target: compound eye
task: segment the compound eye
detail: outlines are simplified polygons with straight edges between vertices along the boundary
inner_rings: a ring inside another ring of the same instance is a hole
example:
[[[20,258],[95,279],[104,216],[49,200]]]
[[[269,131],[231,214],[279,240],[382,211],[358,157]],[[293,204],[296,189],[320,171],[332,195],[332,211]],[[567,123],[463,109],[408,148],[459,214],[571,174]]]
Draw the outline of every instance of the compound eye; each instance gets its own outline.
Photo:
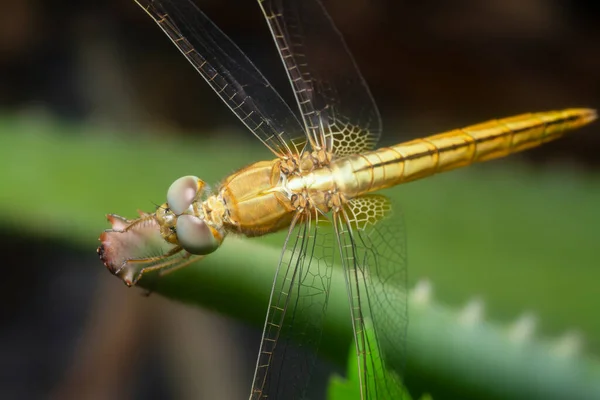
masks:
[[[185,250],[192,254],[203,255],[211,253],[219,247],[219,243],[206,223],[201,219],[195,216],[187,214],[185,214],[178,217],[176,225],[178,242]]]
[[[167,202],[169,207],[173,212],[174,214],[179,215],[185,212],[190,206],[204,186],[204,182],[195,176],[184,176],[173,182],[169,188],[167,194]]]

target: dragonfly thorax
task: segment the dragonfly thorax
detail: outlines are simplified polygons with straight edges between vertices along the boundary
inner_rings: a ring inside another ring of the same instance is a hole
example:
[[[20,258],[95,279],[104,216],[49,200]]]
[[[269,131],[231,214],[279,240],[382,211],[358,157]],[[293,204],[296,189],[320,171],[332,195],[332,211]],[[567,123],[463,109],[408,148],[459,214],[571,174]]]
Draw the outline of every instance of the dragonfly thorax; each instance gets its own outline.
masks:
[[[299,160],[298,167],[299,172],[305,174],[329,164],[333,158],[331,153],[322,148],[317,148],[315,151],[308,152],[303,153]]]

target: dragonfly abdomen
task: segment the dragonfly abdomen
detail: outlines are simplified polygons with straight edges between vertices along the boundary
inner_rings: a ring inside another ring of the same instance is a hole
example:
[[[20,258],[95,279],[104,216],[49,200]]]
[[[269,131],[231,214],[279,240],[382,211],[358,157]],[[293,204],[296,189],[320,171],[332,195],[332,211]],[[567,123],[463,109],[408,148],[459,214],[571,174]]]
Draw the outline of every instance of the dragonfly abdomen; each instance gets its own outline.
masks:
[[[537,146],[560,137],[569,130],[574,129],[593,121],[596,117],[595,111],[588,109],[568,109],[566,110],[523,114],[503,119],[493,120],[463,128],[450,131],[384,148],[359,156],[353,156],[349,160],[357,180],[356,195],[381,189],[475,163],[501,157]]]

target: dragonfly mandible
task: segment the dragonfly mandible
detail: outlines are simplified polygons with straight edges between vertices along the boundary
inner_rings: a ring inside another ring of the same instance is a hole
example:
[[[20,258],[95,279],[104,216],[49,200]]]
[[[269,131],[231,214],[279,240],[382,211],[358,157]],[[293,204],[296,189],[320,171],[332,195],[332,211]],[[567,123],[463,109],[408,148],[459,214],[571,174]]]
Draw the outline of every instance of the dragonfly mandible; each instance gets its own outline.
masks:
[[[339,32],[319,0],[258,0],[296,98],[297,116],[245,54],[189,0],[136,0],[244,125],[276,156],[273,160],[254,163],[228,176],[213,193],[196,175],[179,178],[167,190],[167,201],[152,213],[142,213],[133,221],[114,215],[107,216],[113,227],[102,234],[98,254],[109,270],[131,287],[150,271],[171,271],[188,265],[217,250],[228,234],[235,233],[251,237],[288,230],[271,292],[250,398],[302,398],[316,354],[304,355],[292,361],[286,359],[287,340],[318,347],[330,289],[332,269],[337,262],[344,270],[359,373],[361,399],[401,398],[403,392],[397,375],[391,372],[390,361],[380,348],[394,348],[397,354],[404,354],[407,318],[405,242],[401,219],[391,216],[396,208],[387,197],[373,192],[430,175],[506,155],[543,144],[596,119],[595,111],[587,108],[525,114],[487,122],[375,150],[381,134],[381,118],[370,92]],[[322,318],[308,321],[285,314],[301,312],[305,307],[320,307]],[[294,371],[284,386],[276,378],[283,370]]]

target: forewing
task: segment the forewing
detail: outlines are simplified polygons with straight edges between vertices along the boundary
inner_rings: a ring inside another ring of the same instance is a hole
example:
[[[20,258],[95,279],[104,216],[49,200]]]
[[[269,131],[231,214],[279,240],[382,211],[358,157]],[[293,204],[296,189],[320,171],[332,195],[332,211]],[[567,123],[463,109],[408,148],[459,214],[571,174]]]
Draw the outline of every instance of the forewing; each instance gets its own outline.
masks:
[[[135,0],[160,27],[217,94],[250,131],[268,147],[279,158],[301,153],[301,149],[296,149],[295,144],[305,142],[303,129],[294,114],[268,81],[250,60],[206,15],[199,10],[191,0]]]
[[[312,214],[308,211],[297,214],[288,233],[273,286],[252,388],[251,399],[303,399],[315,361],[317,349],[320,342],[330,289],[334,250],[334,241],[329,221],[319,214]]]
[[[376,105],[370,91],[341,35],[319,0],[259,0],[262,9],[291,82],[307,133],[308,140],[314,149],[320,147],[340,156],[361,153],[374,148],[381,134],[381,119]]]
[[[402,399],[404,393],[399,376],[403,369],[406,352],[407,317],[406,268],[406,247],[403,223],[400,215],[392,215],[392,207],[389,199],[380,195],[366,195],[352,200],[341,210],[334,214],[335,223],[346,280],[351,309],[361,386],[362,399]]]

